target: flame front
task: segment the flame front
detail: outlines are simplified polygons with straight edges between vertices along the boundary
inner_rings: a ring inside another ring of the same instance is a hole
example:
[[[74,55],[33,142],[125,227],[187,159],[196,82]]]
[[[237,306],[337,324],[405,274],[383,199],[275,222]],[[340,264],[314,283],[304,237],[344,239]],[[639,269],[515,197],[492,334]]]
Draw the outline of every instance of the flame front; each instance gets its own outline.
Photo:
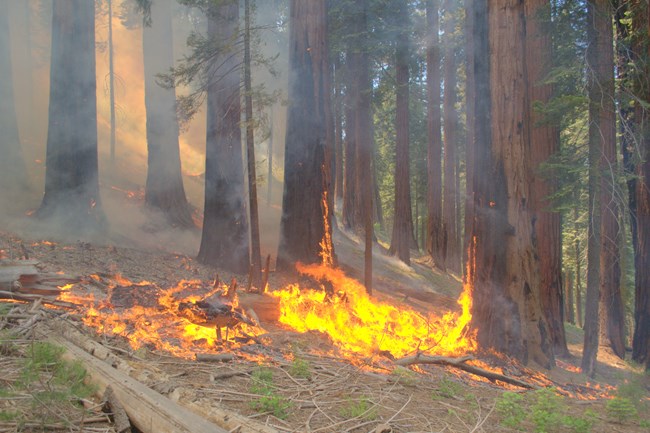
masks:
[[[300,289],[297,284],[270,294],[280,300],[280,322],[299,332],[319,331],[327,334],[342,351],[357,355],[370,356],[382,352],[389,352],[395,357],[402,357],[419,350],[441,355],[452,355],[475,350],[475,340],[466,327],[471,318],[471,290],[467,283],[459,301],[463,311],[460,315],[450,312],[441,317],[430,314],[424,315],[406,306],[399,306],[369,297],[361,283],[346,276],[342,270],[322,265],[307,265],[297,264],[298,271],[331,286],[333,290]]]

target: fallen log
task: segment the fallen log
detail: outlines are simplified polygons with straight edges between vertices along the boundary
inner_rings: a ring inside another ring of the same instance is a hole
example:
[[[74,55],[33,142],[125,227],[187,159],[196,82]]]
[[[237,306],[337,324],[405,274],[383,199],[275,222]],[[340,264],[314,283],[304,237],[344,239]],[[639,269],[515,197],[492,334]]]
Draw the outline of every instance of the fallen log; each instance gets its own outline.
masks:
[[[104,391],[108,385],[112,386],[116,396],[124,407],[130,419],[137,428],[144,433],[226,433],[228,432],[149,388],[131,377],[111,367],[103,361],[99,360],[72,343],[59,336],[50,336],[49,339],[54,343],[63,347],[66,351],[64,357],[80,361],[87,371],[92,382],[98,386],[100,393]]]
[[[492,381],[499,381],[524,388],[529,389],[540,389],[538,385],[526,382],[506,375],[491,371],[466,363],[467,361],[475,359],[473,356],[469,355],[458,358],[445,357],[441,356],[430,356],[419,353],[413,356],[400,359],[395,361],[395,365],[406,366],[416,364],[427,364],[446,365],[454,367],[478,376],[484,377]]]
[[[69,309],[75,309],[77,306],[71,303],[61,301],[49,300],[37,295],[21,294],[13,292],[0,291],[0,299],[4,299],[21,302],[30,303],[40,301],[44,304]]]
[[[196,361],[201,362],[229,362],[235,359],[237,357],[231,353],[214,354],[200,353],[196,353],[195,355]]]
[[[252,309],[263,326],[266,323],[277,323],[280,316],[279,305],[279,299],[263,294],[243,292],[238,292],[239,302],[239,306],[246,311]]]

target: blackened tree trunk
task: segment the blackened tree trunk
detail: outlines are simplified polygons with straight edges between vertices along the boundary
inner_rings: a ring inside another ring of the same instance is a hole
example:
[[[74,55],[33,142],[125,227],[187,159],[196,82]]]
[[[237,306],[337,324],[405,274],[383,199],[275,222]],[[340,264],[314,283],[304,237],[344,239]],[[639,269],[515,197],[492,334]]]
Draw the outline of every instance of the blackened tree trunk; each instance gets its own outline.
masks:
[[[539,253],[541,277],[541,298],[543,311],[548,323],[556,355],[569,357],[564,327],[564,298],[562,280],[561,222],[559,212],[552,210],[550,197],[557,191],[556,176],[541,172],[543,165],[555,153],[559,150],[559,131],[554,125],[544,119],[533,106],[538,103],[547,104],[553,96],[553,86],[544,83],[550,69],[552,60],[551,45],[551,20],[549,3],[544,0],[528,0],[526,4],[526,27],[527,75],[531,117],[529,132],[531,161],[534,174],[531,187],[531,200],[536,220],[535,227],[535,241]]]
[[[148,169],[145,190],[145,204],[151,208],[161,211],[171,223],[183,227],[191,227],[193,223],[183,184],[179,146],[179,130],[176,112],[176,98],[174,89],[167,89],[158,85],[156,75],[168,71],[173,65],[172,14],[172,0],[156,0],[151,3],[151,24],[143,28],[143,48],[145,79],[145,99],[147,126]]]
[[[244,52],[244,77],[245,99],[246,129],[246,138],[249,204],[250,238],[251,255],[250,260],[251,263],[253,284],[261,284],[261,257],[260,236],[257,191],[257,185],[255,161],[254,138],[254,127],[252,93],[251,62],[251,9],[250,0],[244,0],[245,19]]]
[[[589,218],[588,243],[587,286],[584,317],[584,336],[583,355],[581,363],[582,373],[594,377],[599,341],[600,326],[599,319],[599,301],[601,286],[601,275],[600,271],[602,222],[602,217],[600,204],[601,199],[600,163],[604,145],[604,138],[601,134],[601,128],[607,126],[599,124],[603,119],[601,112],[605,111],[602,98],[608,96],[600,89],[607,77],[604,73],[602,51],[608,49],[605,43],[607,39],[604,33],[606,25],[603,21],[612,18],[608,15],[607,0],[589,0],[587,4],[588,15],[587,28],[589,45],[587,52],[587,60],[589,68],[588,81],[589,113]]]
[[[456,272],[460,272],[460,246],[457,234],[456,169],[456,158],[458,141],[458,114],[455,107],[457,100],[456,77],[457,73],[454,40],[454,34],[456,22],[455,16],[456,12],[455,0],[445,0],[444,26],[444,87],[443,110],[444,145],[444,172],[442,229],[443,237],[443,250],[444,268]]]
[[[647,107],[637,102],[635,109],[634,119],[642,158],[636,169],[638,179],[636,185],[636,209],[637,217],[635,261],[636,274],[635,279],[635,325],[633,339],[633,351],[632,356],[635,361],[646,363],[646,371],[650,369],[650,133],[647,126],[650,119]],[[634,5],[633,23],[639,39],[635,44],[635,49],[641,58],[639,67],[642,73],[636,86],[637,95],[645,101],[650,100],[650,91],[645,80],[650,76],[650,20],[650,7],[641,2]]]
[[[395,58],[396,72],[396,154],[394,219],[389,253],[396,256],[405,263],[410,265],[410,247],[414,242],[413,223],[412,216],[410,190],[409,145],[409,47],[408,29],[409,25],[408,4],[400,1],[396,18],[399,29],[396,40]]]
[[[554,365],[554,355],[547,324],[542,313],[539,290],[541,283],[534,242],[533,215],[525,198],[529,196],[528,186],[532,172],[527,165],[527,129],[529,120],[525,76],[525,40],[524,5],[516,0],[500,2],[498,8],[486,0],[474,0],[471,11],[474,24],[475,119],[474,198],[471,228],[468,281],[473,287],[472,324],[481,347],[495,349],[525,361],[532,360],[546,367]],[[522,62],[503,62],[504,58],[522,59]]]
[[[307,263],[323,262],[331,265],[335,257],[331,239],[331,211],[328,196],[331,192],[329,159],[326,158],[326,109],[330,108],[326,100],[329,96],[328,82],[327,13],[326,0],[290,0],[290,13],[289,65],[290,71],[289,103],[285,147],[285,173],[280,243],[277,262],[279,268],[291,268],[297,260]]]
[[[440,69],[439,6],[438,0],[427,0],[426,5],[427,27],[427,49],[426,53],[427,71],[427,141],[427,219],[426,250],[433,260],[434,265],[444,267],[444,261],[442,257],[442,235],[441,231],[442,205],[442,182],[441,169],[442,147],[440,97],[441,86]]]
[[[8,1],[0,1],[0,77],[3,77],[0,81],[0,156],[0,187],[4,193],[16,194],[22,192],[27,185],[26,169],[21,148],[14,98],[14,87],[12,67],[10,34],[8,14]]]
[[[247,273],[249,266],[248,229],[244,199],[244,181],[240,121],[241,115],[240,89],[242,60],[237,47],[232,42],[237,40],[239,13],[239,6],[237,0],[227,0],[217,7],[209,9],[208,26],[208,36],[222,47],[208,74],[212,78],[207,87],[207,114],[205,200],[203,229],[198,259],[203,263],[220,267],[235,273]]]
[[[343,197],[344,179],[343,175],[344,171],[343,162],[343,100],[342,83],[343,79],[341,78],[342,72],[341,55],[336,55],[334,58],[334,75],[333,79],[334,87],[333,111],[335,127],[335,165],[334,169],[335,177],[335,195],[337,207],[341,205],[343,201]]]
[[[471,226],[472,218],[470,217],[473,213],[473,186],[474,166],[475,122],[475,90],[476,86],[474,82],[474,46],[473,17],[474,19],[472,0],[466,0],[465,5],[465,45],[466,67],[465,99],[466,129],[466,144],[465,171],[466,177],[464,219],[463,254],[464,266],[464,271],[466,271],[469,258],[469,253],[471,242]]]
[[[54,0],[52,24],[52,52],[50,72],[50,90],[44,197],[36,215],[49,219],[75,232],[96,229],[103,224],[104,218],[100,202],[98,176],[97,131],[95,60],[95,3],[84,0]]]

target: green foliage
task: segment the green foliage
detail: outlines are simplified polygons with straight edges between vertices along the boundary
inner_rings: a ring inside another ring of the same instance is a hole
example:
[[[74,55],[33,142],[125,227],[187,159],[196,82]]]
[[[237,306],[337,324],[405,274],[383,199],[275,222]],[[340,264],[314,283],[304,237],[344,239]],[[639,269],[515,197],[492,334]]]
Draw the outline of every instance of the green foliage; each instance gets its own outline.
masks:
[[[458,383],[445,377],[444,376],[438,385],[438,389],[434,391],[434,398],[437,396],[447,398],[452,398],[462,393],[463,389],[461,385]]]
[[[495,404],[495,409],[499,415],[501,424],[510,428],[522,431],[528,430],[524,423],[531,422],[536,433],[548,433],[568,430],[574,433],[590,433],[596,421],[596,414],[589,409],[581,416],[566,415],[564,412],[563,399],[551,388],[536,390],[528,399],[521,394],[505,391]]]
[[[521,424],[525,419],[527,414],[523,406],[524,400],[523,395],[512,392],[504,392],[496,403],[495,409],[500,416],[502,425],[519,430]]]
[[[290,367],[289,372],[293,377],[305,379],[310,379],[311,377],[310,365],[309,362],[303,359],[296,357],[293,361]]]
[[[0,412],[0,421],[5,422],[11,422],[19,418],[20,417],[20,413],[16,411],[3,410],[1,411]]]
[[[373,405],[367,397],[363,396],[358,399],[349,399],[346,405],[341,408],[340,413],[342,417],[347,419],[356,418],[360,418],[368,420],[372,420],[376,419],[378,415],[376,407]]]
[[[625,397],[621,397],[617,396],[608,402],[606,406],[607,417],[619,423],[622,423],[629,419],[636,418],[638,415],[637,409],[634,404],[629,398]]]
[[[543,388],[535,392],[536,401],[532,408],[531,420],[535,426],[535,433],[545,433],[557,430],[563,424],[563,418],[561,410],[562,397],[556,394],[552,388]]]
[[[253,409],[259,412],[272,414],[279,419],[285,419],[288,415],[289,411],[292,406],[291,402],[282,396],[278,395],[276,388],[273,382],[273,374],[270,368],[261,367],[254,371],[251,378],[252,382],[250,388],[250,392],[261,396],[257,399],[253,400],[250,404]]]
[[[417,374],[411,370],[400,366],[399,366],[391,372],[391,376],[393,377],[396,382],[402,385],[411,387],[416,385],[417,379]]]

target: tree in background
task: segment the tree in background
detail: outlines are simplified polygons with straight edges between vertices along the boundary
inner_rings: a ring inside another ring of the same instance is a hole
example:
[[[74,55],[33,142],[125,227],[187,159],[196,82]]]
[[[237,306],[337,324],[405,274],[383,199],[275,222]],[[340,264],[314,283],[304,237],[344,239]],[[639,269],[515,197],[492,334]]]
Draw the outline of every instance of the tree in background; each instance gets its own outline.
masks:
[[[540,292],[543,310],[548,323],[556,355],[569,356],[564,327],[564,298],[562,282],[562,258],[560,213],[554,209],[551,200],[557,189],[556,176],[543,170],[544,166],[559,149],[559,132],[554,123],[544,118],[542,108],[550,102],[553,96],[553,86],[545,81],[549,75],[552,61],[550,4],[544,0],[531,0],[526,2],[525,10],[526,18],[526,66],[531,118],[528,131],[531,161],[533,174],[531,188],[531,204],[535,213],[535,241],[538,251],[541,276],[541,285]]]
[[[395,198],[393,227],[389,252],[391,255],[395,255],[406,264],[410,265],[410,247],[415,243],[414,239],[411,203],[409,158],[409,62],[410,58],[409,37],[410,18],[408,4],[404,2],[399,2],[395,19],[395,25],[398,30],[395,45],[396,97],[396,116],[395,131],[396,135],[395,172]]]
[[[27,175],[20,142],[14,98],[14,85],[12,67],[10,34],[8,14],[8,5],[6,1],[0,1],[0,77],[3,77],[0,81],[0,156],[0,187],[3,191],[14,194],[23,191],[27,185]]]
[[[50,73],[50,93],[45,182],[45,192],[37,216],[45,218],[61,218],[55,221],[75,231],[96,228],[104,219],[99,196],[98,171],[95,57],[95,4],[86,0],[54,0],[52,23],[52,53]]]
[[[157,81],[157,75],[168,71],[174,65],[173,52],[172,19],[172,0],[154,0],[150,6],[150,13],[143,29],[143,48],[145,79],[145,99],[147,126],[148,169],[145,190],[145,201],[146,205],[163,213],[171,223],[183,227],[193,227],[191,212],[185,194],[182,176],[179,146],[179,128],[176,113],[176,95],[174,89],[161,87]]]
[[[239,54],[239,48],[232,42],[238,39],[239,4],[237,0],[228,0],[215,7],[208,7],[208,41],[218,45],[217,56],[206,72],[207,80],[206,180],[203,230],[198,258],[202,263],[219,266],[236,273],[244,273],[248,271],[249,263],[249,249],[247,221],[244,200],[244,182],[240,123],[241,113],[240,89],[242,60]]]
[[[440,97],[441,80],[440,75],[439,0],[427,0],[426,5],[427,31],[426,46],[427,120],[427,218],[426,249],[436,266],[443,267],[444,261],[442,254],[442,243],[443,235],[441,231],[442,187],[441,165],[442,147]]]
[[[443,240],[442,245],[443,267],[454,272],[460,272],[460,241],[457,235],[457,190],[456,183],[457,177],[456,166],[459,125],[458,114],[455,106],[457,102],[457,70],[455,38],[454,34],[456,25],[455,15],[457,11],[455,0],[445,0],[443,6],[445,11],[443,24],[444,32],[443,38],[444,56],[443,66],[444,76],[443,118],[444,138],[444,173],[443,196],[442,229]]]
[[[328,196],[331,192],[330,179],[330,162],[326,155],[326,111],[329,107],[329,88],[325,86],[329,81],[326,76],[329,72],[327,41],[327,9],[325,0],[290,0],[289,75],[289,102],[285,145],[284,186],[280,241],[277,264],[279,268],[291,269],[296,261],[311,263],[323,261],[332,263],[334,251],[331,241],[331,212]]]

